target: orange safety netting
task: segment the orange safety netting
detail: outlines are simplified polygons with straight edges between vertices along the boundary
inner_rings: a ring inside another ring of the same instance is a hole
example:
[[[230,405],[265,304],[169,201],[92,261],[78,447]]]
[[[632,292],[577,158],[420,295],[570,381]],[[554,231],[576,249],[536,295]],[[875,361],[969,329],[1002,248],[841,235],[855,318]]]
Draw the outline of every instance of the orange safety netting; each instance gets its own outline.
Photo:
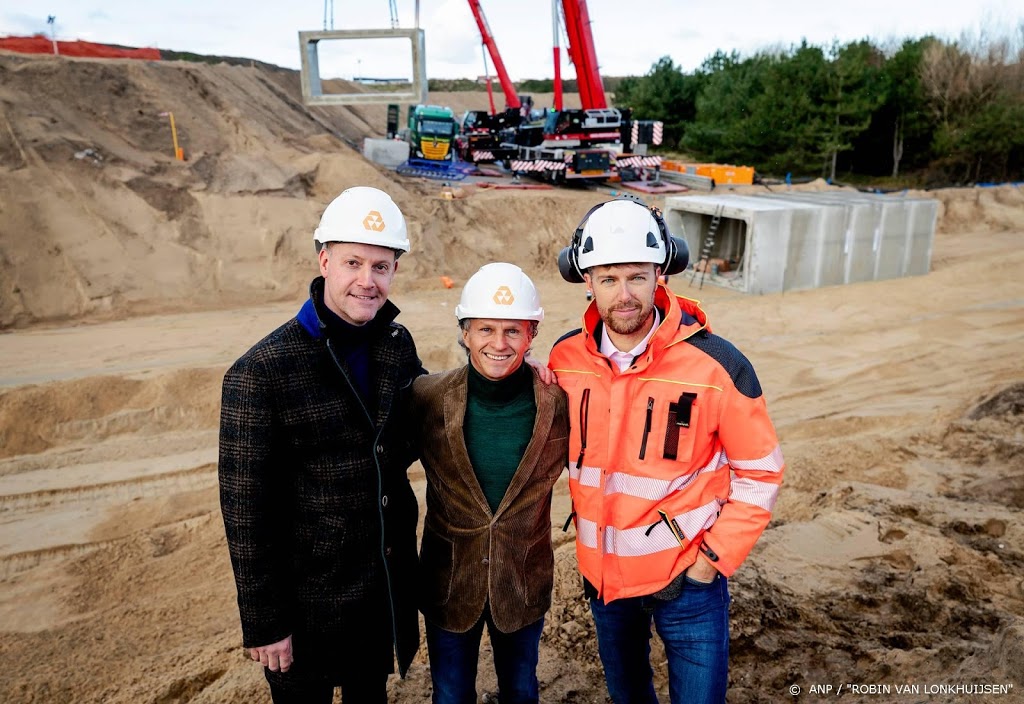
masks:
[[[77,40],[75,41],[57,41],[59,55],[79,57],[112,58],[129,58],[155,60],[161,59],[160,49],[150,48],[121,48],[108,45]],[[33,53],[50,54],[54,53],[51,39],[43,35],[36,35],[31,37],[0,37],[0,49],[23,53]]]

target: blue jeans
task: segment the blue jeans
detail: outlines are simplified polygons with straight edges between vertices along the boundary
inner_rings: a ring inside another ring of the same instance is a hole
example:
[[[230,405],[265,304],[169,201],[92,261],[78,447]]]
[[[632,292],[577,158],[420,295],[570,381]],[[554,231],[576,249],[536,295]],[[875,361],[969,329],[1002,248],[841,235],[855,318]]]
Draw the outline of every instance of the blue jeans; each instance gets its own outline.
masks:
[[[501,704],[536,704],[539,699],[539,687],[536,675],[539,653],[539,644],[544,623],[543,619],[511,633],[502,633],[494,626],[489,609],[485,607],[484,613],[479,621],[465,633],[456,633],[442,629],[427,622],[426,629],[428,652],[433,689],[432,704],[473,704],[477,703],[476,680],[480,643],[485,622],[490,636]]]
[[[670,677],[670,699],[673,704],[723,704],[725,700],[728,677],[729,617],[729,594],[726,578],[717,575],[713,582],[705,584],[685,578],[682,592],[674,600],[664,601],[650,596],[620,599],[607,604],[596,598],[591,598],[591,609],[596,627],[600,657],[604,668],[608,690],[615,704],[657,704],[650,659],[651,619],[665,647]]]

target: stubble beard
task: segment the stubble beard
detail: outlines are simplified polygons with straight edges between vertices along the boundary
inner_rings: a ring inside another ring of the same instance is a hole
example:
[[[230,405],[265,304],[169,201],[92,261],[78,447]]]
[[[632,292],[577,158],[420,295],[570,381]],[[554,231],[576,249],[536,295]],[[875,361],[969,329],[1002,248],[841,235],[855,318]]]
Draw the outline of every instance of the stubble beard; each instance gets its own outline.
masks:
[[[626,336],[635,334],[642,329],[650,317],[653,311],[653,304],[647,306],[641,305],[635,316],[629,319],[616,318],[613,314],[616,309],[610,309],[604,319],[605,325],[612,331],[617,334]]]

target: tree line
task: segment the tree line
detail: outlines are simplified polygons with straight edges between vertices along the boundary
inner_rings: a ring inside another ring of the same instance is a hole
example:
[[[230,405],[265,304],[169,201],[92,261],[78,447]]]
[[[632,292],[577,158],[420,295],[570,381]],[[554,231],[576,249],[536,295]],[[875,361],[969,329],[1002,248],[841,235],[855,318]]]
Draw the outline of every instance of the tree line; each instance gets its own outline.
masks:
[[[667,56],[656,62],[645,76],[622,78],[616,87],[615,105],[632,108],[636,117],[662,120],[665,124],[663,149],[684,152],[700,160],[754,166],[761,174],[823,177],[854,180],[887,177],[904,184],[941,185],[1024,179],[1024,30],[1022,24],[1019,40],[982,38],[947,41],[929,36],[886,48],[865,40],[823,47],[803,43],[787,50],[763,51],[748,57],[718,52],[691,73],[684,72]]]

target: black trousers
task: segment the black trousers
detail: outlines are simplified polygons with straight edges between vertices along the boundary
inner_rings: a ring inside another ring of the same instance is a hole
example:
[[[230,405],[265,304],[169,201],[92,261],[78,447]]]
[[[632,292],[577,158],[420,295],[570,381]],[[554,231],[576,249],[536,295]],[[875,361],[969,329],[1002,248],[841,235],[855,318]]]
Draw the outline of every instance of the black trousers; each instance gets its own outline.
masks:
[[[273,704],[332,704],[335,686],[330,680],[318,677],[283,678],[275,672],[273,680],[268,677]],[[387,704],[387,675],[354,677],[350,682],[343,682],[340,686],[343,704]]]

